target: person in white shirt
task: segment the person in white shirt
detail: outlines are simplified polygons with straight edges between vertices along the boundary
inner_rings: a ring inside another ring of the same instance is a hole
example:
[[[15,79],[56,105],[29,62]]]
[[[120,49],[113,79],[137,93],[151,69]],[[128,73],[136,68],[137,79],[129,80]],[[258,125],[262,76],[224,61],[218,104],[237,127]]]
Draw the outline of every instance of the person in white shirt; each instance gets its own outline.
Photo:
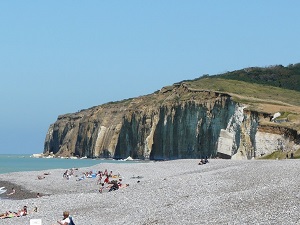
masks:
[[[68,211],[64,211],[63,214],[63,220],[59,221],[57,221],[58,224],[63,225],[69,225],[70,223],[69,212]]]

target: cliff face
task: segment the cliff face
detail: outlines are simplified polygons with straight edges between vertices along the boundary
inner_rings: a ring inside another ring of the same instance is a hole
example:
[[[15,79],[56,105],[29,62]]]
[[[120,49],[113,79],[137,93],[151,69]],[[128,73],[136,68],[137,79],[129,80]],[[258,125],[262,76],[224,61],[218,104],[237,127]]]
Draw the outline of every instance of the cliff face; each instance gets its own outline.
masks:
[[[191,90],[183,84],[165,88],[154,94],[114,103],[106,104],[88,109],[77,113],[59,116],[56,122],[50,126],[45,140],[44,153],[51,153],[64,156],[74,155],[92,157],[112,157],[118,159],[130,157],[134,158],[159,160],[185,158],[200,158],[206,156],[218,156],[228,158],[250,158],[270,153],[276,150],[290,150],[300,147],[299,142],[300,138],[296,131],[270,126],[261,126],[260,121],[271,116],[270,115],[247,110],[245,105],[233,101],[230,95],[216,92]]]

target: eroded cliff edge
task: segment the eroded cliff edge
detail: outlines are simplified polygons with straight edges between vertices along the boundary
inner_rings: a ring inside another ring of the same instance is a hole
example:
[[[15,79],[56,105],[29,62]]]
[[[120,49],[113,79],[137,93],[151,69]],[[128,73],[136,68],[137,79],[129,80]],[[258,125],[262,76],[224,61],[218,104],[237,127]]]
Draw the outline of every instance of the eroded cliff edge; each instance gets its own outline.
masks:
[[[269,121],[272,114],[248,109],[247,105],[234,101],[230,94],[206,90],[195,90],[182,83],[163,88],[153,94],[117,102],[105,104],[71,114],[61,115],[54,124],[50,125],[46,138],[44,148],[44,154],[52,152],[57,155],[66,156],[76,155],[80,156],[122,159],[129,157],[140,159],[162,160],[167,159],[213,157],[218,156],[226,158],[252,158],[278,150],[288,151],[300,149],[300,137],[297,131],[286,127],[274,126],[270,123],[260,123],[264,121]]]

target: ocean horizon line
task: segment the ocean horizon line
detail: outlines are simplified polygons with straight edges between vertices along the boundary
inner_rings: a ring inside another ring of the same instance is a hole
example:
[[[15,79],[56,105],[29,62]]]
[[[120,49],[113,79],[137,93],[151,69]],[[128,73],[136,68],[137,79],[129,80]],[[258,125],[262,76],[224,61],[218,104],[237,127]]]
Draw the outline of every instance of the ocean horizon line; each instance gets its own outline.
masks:
[[[81,158],[76,159],[68,158],[38,158],[32,157],[31,158],[32,154],[0,154],[0,174],[7,173],[17,172],[32,171],[38,171],[56,169],[62,169],[77,168],[88,167],[96,165],[102,163],[133,163],[137,161],[127,161],[108,159],[104,159],[98,158],[94,159],[90,158],[80,159]]]

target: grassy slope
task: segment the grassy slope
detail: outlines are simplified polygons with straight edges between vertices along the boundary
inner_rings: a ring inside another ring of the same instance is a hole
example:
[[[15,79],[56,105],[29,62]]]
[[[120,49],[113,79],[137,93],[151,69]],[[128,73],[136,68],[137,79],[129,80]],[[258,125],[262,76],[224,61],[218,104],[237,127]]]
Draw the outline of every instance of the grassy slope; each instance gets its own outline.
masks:
[[[275,152],[274,152],[271,154],[261,157],[260,159],[286,159],[286,155],[287,153],[285,152],[277,151]],[[295,152],[294,153],[294,159],[300,159],[300,149],[299,149]],[[290,158],[290,153],[288,153],[288,158]]]
[[[274,102],[274,103],[278,102],[278,104],[286,105],[286,103],[297,106],[300,106],[300,92],[271,86],[264,85],[251,83],[235,80],[231,80],[214,77],[209,77],[207,78],[199,79],[199,80],[184,82],[190,87],[194,89],[198,89],[211,90],[219,92],[224,92],[234,94],[235,97],[241,101],[250,102]]]
[[[245,81],[244,82],[261,84],[293,90],[300,91],[299,80],[300,82],[300,63],[296,64],[292,64],[286,67],[279,65],[266,67],[260,68],[262,67],[252,67],[225,73],[217,76],[225,79]]]

